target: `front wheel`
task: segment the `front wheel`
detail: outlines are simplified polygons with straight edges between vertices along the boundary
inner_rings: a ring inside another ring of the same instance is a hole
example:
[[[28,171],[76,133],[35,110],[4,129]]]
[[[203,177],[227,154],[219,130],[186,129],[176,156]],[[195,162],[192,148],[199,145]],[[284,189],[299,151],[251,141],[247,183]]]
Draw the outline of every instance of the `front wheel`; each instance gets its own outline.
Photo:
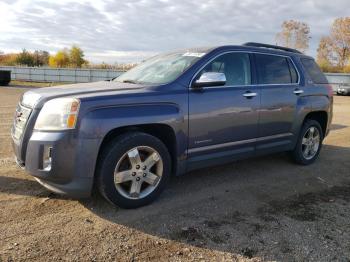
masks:
[[[314,162],[317,158],[320,152],[322,146],[323,136],[322,128],[318,122],[314,120],[307,120],[303,125],[300,134],[295,148],[292,152],[292,157],[296,163],[304,165],[308,165]]]
[[[171,159],[168,151],[165,145],[157,138],[147,134],[139,132],[135,132],[122,135],[105,148],[100,159],[98,174],[98,186],[100,191],[105,198],[116,205],[125,208],[134,208],[149,204],[159,195],[164,188],[170,176],[171,170]]]

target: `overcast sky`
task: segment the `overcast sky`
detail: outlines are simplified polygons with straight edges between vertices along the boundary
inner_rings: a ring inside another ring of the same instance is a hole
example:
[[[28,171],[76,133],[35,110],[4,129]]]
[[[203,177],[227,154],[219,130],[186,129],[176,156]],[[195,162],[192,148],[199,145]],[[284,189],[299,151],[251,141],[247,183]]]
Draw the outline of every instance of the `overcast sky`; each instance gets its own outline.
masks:
[[[330,26],[335,18],[350,15],[350,0],[317,0],[295,1],[267,0],[199,0],[195,1],[173,0],[109,0],[77,1],[61,0],[57,1],[41,0],[0,0],[0,50],[7,52],[18,51],[25,48],[32,51],[39,49],[55,52],[59,49],[75,44],[80,46],[85,52],[86,58],[94,62],[136,62],[156,53],[169,50],[189,47],[212,46],[227,44],[239,44],[249,41],[269,43],[275,43],[275,35],[279,30],[283,20],[294,19],[307,22],[311,29],[311,37],[310,48],[307,53],[315,56],[319,39],[323,35],[328,34]]]

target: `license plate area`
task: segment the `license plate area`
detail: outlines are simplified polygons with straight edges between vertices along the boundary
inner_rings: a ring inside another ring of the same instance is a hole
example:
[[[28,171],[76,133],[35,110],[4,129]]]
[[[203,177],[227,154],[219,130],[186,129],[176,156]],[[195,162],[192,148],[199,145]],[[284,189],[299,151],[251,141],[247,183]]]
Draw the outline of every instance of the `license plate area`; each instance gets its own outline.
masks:
[[[31,113],[31,109],[25,107],[19,104],[18,105],[16,109],[14,120],[12,131],[12,135],[15,140],[20,140],[22,136]]]

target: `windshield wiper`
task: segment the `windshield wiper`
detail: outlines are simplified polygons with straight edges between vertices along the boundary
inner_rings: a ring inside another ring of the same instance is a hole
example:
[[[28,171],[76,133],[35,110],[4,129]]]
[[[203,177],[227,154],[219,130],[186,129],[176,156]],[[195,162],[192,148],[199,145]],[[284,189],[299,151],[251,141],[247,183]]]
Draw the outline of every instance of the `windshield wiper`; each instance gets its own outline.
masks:
[[[137,82],[133,80],[129,80],[127,79],[128,80],[124,80],[121,82],[126,83],[137,84]]]

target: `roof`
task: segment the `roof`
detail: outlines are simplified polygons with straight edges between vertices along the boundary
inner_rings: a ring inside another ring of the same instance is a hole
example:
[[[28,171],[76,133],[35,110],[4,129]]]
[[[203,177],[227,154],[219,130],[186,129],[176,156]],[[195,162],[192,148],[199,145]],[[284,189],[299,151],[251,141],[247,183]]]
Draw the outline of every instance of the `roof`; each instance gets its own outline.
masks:
[[[209,51],[217,50],[215,51],[233,50],[237,50],[244,51],[269,53],[279,55],[295,56],[309,58],[313,58],[302,53],[296,50],[296,52],[292,52],[291,50],[277,48],[273,48],[274,46],[269,47],[257,46],[253,46],[247,45],[249,46],[242,44],[244,45],[232,45],[218,46],[214,48],[213,48]],[[265,46],[269,46],[271,45],[267,45]],[[279,46],[275,46],[277,47],[279,47]]]
[[[304,57],[313,58],[311,57],[306,55],[295,49],[274,45],[265,44],[261,43],[250,42],[240,45],[227,45],[207,47],[198,47],[176,50],[168,53],[186,52],[197,53],[203,53],[207,54],[213,51],[237,50],[243,51],[260,52],[283,55]]]

